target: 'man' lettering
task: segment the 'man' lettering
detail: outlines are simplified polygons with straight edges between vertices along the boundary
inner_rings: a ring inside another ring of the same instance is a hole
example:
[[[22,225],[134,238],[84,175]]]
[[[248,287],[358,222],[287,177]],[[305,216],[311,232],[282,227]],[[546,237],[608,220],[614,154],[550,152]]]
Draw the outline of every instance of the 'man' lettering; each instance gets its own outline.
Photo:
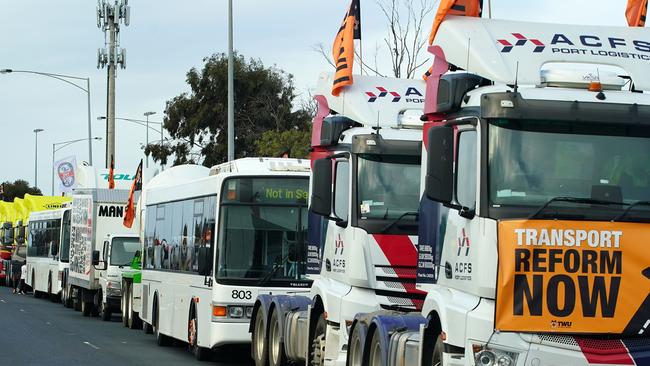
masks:
[[[124,207],[118,206],[105,206],[103,205],[99,207],[99,211],[98,216],[101,217],[123,217],[124,215]]]

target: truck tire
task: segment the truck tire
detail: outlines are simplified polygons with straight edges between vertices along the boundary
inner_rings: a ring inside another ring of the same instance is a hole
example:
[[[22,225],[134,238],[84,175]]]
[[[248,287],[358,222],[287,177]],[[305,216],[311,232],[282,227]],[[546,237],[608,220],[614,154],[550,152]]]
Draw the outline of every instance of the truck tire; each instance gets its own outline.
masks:
[[[126,327],[128,327],[128,321],[129,309],[129,303],[128,299],[129,295],[129,284],[127,281],[123,281],[122,288],[123,289],[121,299],[121,313],[122,324]]]
[[[444,345],[441,336],[439,335],[436,340],[436,342],[433,350],[432,361],[432,366],[444,366],[444,360],[443,355]]]
[[[74,290],[71,286],[71,290],[74,294],[72,298],[73,305],[73,309],[76,311],[81,311],[82,307],[81,301],[82,302],[80,290],[75,288]]]
[[[327,323],[323,315],[320,314],[314,331],[314,335],[310,345],[311,359],[311,366],[324,366],[325,354],[326,335],[326,331]]]
[[[368,355],[368,361],[367,366],[383,366],[382,361],[382,352],[380,338],[380,332],[376,329],[372,338]]]
[[[137,329],[142,327],[141,320],[138,313],[133,310],[133,287],[131,284],[129,287],[129,291],[127,299],[128,307],[128,324],[127,324],[130,329]]]
[[[157,304],[157,298],[154,304],[154,308],[155,320],[153,326],[153,332],[156,338],[157,345],[163,347],[170,346],[172,342],[171,341],[170,337],[161,333],[159,323],[160,317],[159,310]]]
[[[363,355],[363,345],[360,333],[361,324],[357,323],[354,328],[351,335],[349,343],[348,356],[348,366],[362,366],[364,362]]]
[[[101,300],[101,294],[100,296],[100,306],[99,313],[102,320],[103,321],[110,321],[112,316],[111,311],[109,308],[107,303]]]
[[[286,357],[280,324],[278,308],[274,308],[270,318],[268,332],[268,358],[270,366],[284,366],[287,362]]]
[[[256,366],[268,366],[268,340],[266,336],[266,320],[262,310],[259,308],[256,314],[252,337],[251,356],[254,361]]]
[[[210,349],[202,347],[198,345],[198,328],[199,324],[196,312],[195,304],[192,304],[190,308],[190,312],[188,324],[188,343],[190,350],[193,354],[196,360],[201,361],[205,361],[209,359],[211,355]]]
[[[81,311],[83,316],[88,317],[91,315],[91,308],[93,307],[91,302],[89,302],[83,301],[83,297],[80,302],[81,302]]]

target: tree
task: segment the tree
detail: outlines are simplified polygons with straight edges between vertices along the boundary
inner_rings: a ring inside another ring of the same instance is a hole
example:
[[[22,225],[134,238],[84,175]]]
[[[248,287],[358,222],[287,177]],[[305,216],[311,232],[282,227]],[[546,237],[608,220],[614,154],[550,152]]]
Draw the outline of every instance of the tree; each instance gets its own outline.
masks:
[[[190,92],[183,93],[167,102],[165,111],[164,126],[173,140],[162,144],[152,144],[146,147],[145,153],[151,155],[155,161],[166,163],[173,154],[173,164],[199,163],[209,167],[227,160],[227,55],[222,53],[203,59],[205,63],[201,71],[193,68],[188,72],[186,80],[190,87]],[[296,96],[292,75],[286,73],[276,67],[265,67],[260,60],[246,60],[240,55],[235,55],[234,73],[235,77],[235,157],[254,156],[258,154],[257,147],[264,145],[267,152],[275,151],[268,146],[276,146],[278,141],[261,144],[263,140],[272,138],[274,133],[281,133],[285,131],[308,131],[310,124],[310,112],[300,108],[294,110],[293,103]],[[302,138],[296,134],[290,133],[277,140],[283,142],[285,138]]]
[[[15,198],[23,198],[26,193],[33,195],[43,195],[39,188],[34,187],[30,187],[28,182],[22,179],[18,179],[12,183],[8,181],[2,182],[2,189],[0,195],[3,201],[9,202],[13,202]]]
[[[268,131],[264,132],[257,144],[257,151],[259,156],[277,157],[281,157],[285,154],[292,158],[308,158],[311,135],[309,130],[292,130],[282,131],[284,132]]]

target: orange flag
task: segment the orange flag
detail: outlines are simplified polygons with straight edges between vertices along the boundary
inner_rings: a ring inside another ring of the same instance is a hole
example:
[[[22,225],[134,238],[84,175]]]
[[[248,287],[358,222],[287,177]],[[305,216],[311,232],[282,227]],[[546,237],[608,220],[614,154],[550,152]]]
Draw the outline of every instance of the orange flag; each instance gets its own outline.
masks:
[[[648,0],[628,0],[625,14],[630,27],[644,27],[646,19]]]
[[[115,156],[111,155],[111,161],[109,169],[108,180],[108,187],[109,189],[113,189],[115,188],[114,173],[114,157]]]
[[[123,224],[126,228],[131,228],[135,217],[134,197],[135,191],[142,191],[142,159],[136,171],[130,192],[124,217]]]
[[[429,44],[432,45],[436,34],[442,22],[447,15],[454,15],[474,17],[481,17],[483,5],[483,0],[442,0],[436,13],[431,31],[429,37]],[[426,80],[431,73],[431,68],[422,76]]]
[[[332,88],[332,95],[337,96],[340,94],[342,88],[353,84],[353,80],[352,74],[353,70],[353,64],[355,55],[354,50],[354,39],[361,39],[360,24],[361,19],[360,14],[360,0],[352,0],[350,7],[337,34],[333,45],[332,54],[336,67],[336,71]]]

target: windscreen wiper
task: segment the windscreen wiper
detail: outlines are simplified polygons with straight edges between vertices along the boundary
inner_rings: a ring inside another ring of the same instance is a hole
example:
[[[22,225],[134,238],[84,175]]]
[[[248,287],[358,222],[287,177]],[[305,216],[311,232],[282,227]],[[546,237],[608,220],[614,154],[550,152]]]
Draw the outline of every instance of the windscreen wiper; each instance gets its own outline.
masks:
[[[285,264],[289,261],[289,255],[286,255],[280,263],[276,263],[271,271],[256,284],[257,287],[262,287],[266,285],[272,278],[277,272],[280,268],[284,268]]]
[[[550,205],[555,202],[566,202],[584,204],[592,204],[608,206],[611,205],[627,205],[627,204],[620,202],[609,201],[605,200],[601,200],[589,198],[583,198],[562,196],[558,196],[550,199],[532,214],[527,218],[530,220],[535,219]]]
[[[407,216],[414,216],[416,221],[417,221],[419,217],[419,213],[417,212],[405,212],[397,218],[380,230],[381,233],[384,233],[394,226],[397,223]]]
[[[650,206],[650,201],[638,201],[629,205],[622,213],[612,220],[613,221],[619,221],[623,219],[632,209],[641,206]]]

